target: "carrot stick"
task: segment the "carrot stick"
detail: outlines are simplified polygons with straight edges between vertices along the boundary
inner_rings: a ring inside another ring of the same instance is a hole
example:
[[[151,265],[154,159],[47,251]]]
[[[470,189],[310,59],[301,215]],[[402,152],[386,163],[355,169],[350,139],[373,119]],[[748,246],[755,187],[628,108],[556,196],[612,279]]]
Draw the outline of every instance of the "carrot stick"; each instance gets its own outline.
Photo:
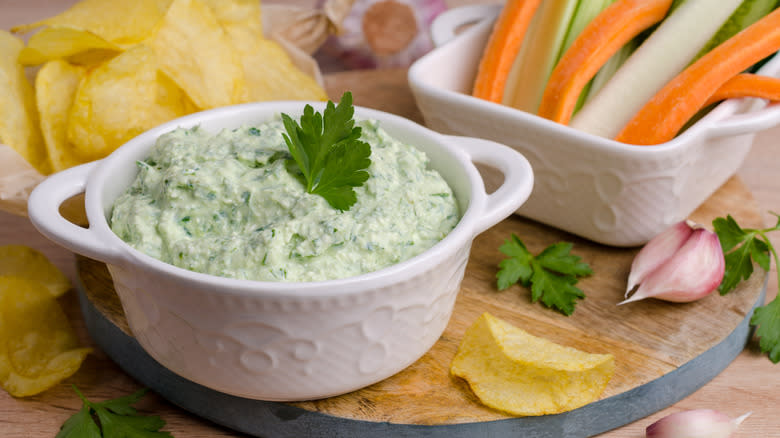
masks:
[[[780,9],[777,9],[724,42],[684,70],[668,83],[648,101],[614,139],[626,143],[643,145],[658,144],[671,140],[691,117],[703,106],[714,92],[730,79],[752,65],[780,49]]]
[[[713,95],[708,98],[704,105],[705,107],[722,100],[734,98],[753,97],[765,99],[772,101],[780,101],[780,78],[745,73],[734,76],[717,89]]]
[[[500,103],[503,95],[507,79],[514,60],[519,50],[530,22],[542,0],[508,0],[498,17],[487,43],[480,61],[472,95],[493,102]]]
[[[642,31],[663,19],[672,3],[672,0],[619,0],[608,7],[592,20],[572,44],[555,67],[546,86],[538,112],[538,115],[563,124],[568,124],[582,90],[614,53]]]

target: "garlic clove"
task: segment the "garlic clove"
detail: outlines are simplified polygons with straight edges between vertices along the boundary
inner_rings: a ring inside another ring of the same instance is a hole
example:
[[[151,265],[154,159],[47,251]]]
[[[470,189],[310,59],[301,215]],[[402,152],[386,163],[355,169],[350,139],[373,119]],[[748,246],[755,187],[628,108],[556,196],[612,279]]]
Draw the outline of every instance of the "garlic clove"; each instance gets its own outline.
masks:
[[[673,413],[657,421],[646,428],[646,438],[729,438],[738,427],[751,413],[749,412],[737,418],[733,419],[722,413],[711,409],[698,409]]]
[[[649,273],[644,279],[631,297],[619,303],[619,305],[647,298],[655,298],[675,302],[690,302],[704,297],[716,289],[722,280],[725,269],[725,261],[720,243],[717,234],[704,228],[696,228],[681,247],[668,259],[656,269]]]
[[[630,292],[640,283],[644,280],[646,276],[672,257],[675,252],[681,247],[690,236],[697,225],[690,221],[684,220],[668,228],[661,233],[650,240],[637,254],[632,263],[628,279],[628,285],[625,295],[626,299]]]

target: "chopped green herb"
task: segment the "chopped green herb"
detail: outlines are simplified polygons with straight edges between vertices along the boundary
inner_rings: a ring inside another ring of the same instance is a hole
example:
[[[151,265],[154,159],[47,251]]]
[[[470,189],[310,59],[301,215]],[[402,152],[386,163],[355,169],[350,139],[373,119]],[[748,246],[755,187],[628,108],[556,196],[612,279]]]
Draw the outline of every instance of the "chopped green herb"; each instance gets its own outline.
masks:
[[[347,210],[356,202],[356,194],[354,188],[362,185],[370,176],[366,170],[371,162],[369,158],[371,150],[368,144],[360,140],[361,128],[354,126],[352,96],[350,92],[345,92],[337,106],[329,100],[323,114],[314,111],[310,105],[306,105],[299,124],[286,114],[281,115],[287,133],[283,136],[292,157],[287,166],[288,171],[299,179],[308,193],[320,195],[334,208],[342,211]]]
[[[780,215],[773,213],[778,219],[774,227],[759,229],[741,228],[730,214],[726,218],[718,217],[713,222],[713,226],[720,240],[725,259],[725,270],[724,277],[719,288],[721,295],[725,295],[732,290],[743,280],[747,280],[753,273],[753,262],[757,263],[765,271],[769,272],[772,256],[775,261],[775,267],[780,266],[780,260],[777,253],[766,234],[770,232],[780,230]],[[762,352],[768,353],[770,360],[774,363],[780,362],[780,294],[771,302],[761,307],[756,308],[750,322],[756,328],[755,333],[760,339],[759,344]],[[780,271],[777,277],[780,283]]]
[[[533,302],[540,300],[548,307],[553,308],[568,316],[573,314],[577,299],[585,298],[584,293],[578,288],[574,286],[580,277],[592,275],[592,271],[588,264],[580,261],[581,257],[569,253],[573,245],[567,242],[560,242],[549,246],[536,256],[532,255],[521,240],[513,233],[510,239],[506,240],[499,250],[509,257],[500,262],[497,276],[497,285],[499,290],[503,290],[518,282],[527,287],[531,288]]]
[[[148,389],[142,389],[130,395],[102,402],[92,402],[85,398],[77,388],[73,386],[74,390],[83,401],[82,409],[65,421],[55,438],[90,438],[113,437],[140,438],[156,438],[171,437],[171,433],[159,431],[166,422],[157,416],[142,416],[131,406],[145,395]]]

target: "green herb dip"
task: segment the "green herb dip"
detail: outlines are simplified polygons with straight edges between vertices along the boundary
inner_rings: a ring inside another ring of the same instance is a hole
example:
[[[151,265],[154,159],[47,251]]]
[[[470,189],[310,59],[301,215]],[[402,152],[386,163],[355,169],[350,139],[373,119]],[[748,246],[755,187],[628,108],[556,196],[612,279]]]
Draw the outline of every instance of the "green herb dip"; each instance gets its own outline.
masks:
[[[146,160],[138,162],[139,172],[135,181],[113,206],[111,228],[121,238],[136,249],[165,262],[193,271],[232,278],[271,281],[315,281],[348,277],[370,272],[404,261],[428,249],[450,232],[459,220],[460,214],[451,189],[437,172],[428,168],[427,156],[417,149],[393,139],[373,121],[357,121],[362,128],[362,140],[371,145],[370,177],[363,186],[355,188],[358,201],[347,211],[334,210],[322,196],[307,193],[301,183],[286,170],[285,163],[290,156],[282,135],[284,127],[280,120],[275,119],[263,125],[226,130],[214,135],[199,127],[177,129],[160,137]]]

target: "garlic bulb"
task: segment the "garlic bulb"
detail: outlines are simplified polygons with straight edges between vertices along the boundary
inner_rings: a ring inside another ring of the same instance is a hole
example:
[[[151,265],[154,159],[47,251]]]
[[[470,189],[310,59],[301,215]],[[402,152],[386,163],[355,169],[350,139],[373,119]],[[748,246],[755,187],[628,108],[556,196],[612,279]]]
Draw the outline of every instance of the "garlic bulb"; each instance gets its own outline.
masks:
[[[718,411],[707,409],[697,409],[671,414],[657,421],[646,428],[646,438],[729,438],[738,427],[751,413],[746,414],[734,419]]]
[[[628,286],[625,295],[627,299],[629,294],[639,283],[643,281],[648,274],[657,268],[667,260],[675,252],[681,247],[692,233],[695,225],[691,222],[687,221],[681,221],[667,229],[649,241],[640,251],[633,260],[628,280]]]
[[[348,69],[370,69],[407,67],[434,47],[430,34],[430,27],[434,19],[441,13],[447,10],[446,0],[354,0],[350,12],[344,19],[339,33],[330,35],[314,56],[324,72],[337,71]]]
[[[637,255],[632,265],[626,296],[636,287],[636,291],[627,299],[618,304],[623,304],[647,298],[655,298],[675,302],[689,302],[702,298],[716,289],[722,280],[725,270],[725,260],[717,234],[691,222],[683,221],[671,227],[651,240]]]

